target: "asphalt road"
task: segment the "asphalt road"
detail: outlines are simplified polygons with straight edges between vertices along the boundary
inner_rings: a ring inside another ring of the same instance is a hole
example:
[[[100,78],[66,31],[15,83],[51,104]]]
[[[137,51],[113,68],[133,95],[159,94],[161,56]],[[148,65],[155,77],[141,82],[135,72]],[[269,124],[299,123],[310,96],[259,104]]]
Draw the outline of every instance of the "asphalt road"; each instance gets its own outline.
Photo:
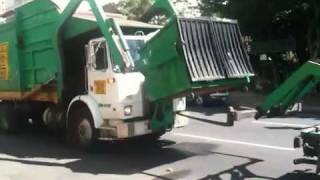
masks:
[[[220,179],[227,180],[250,179],[311,180],[319,180],[320,176],[313,175],[315,167],[311,165],[293,165],[293,159],[302,157],[302,151],[292,149],[292,139],[299,134],[300,129],[306,126],[320,123],[320,117],[309,115],[297,115],[289,117],[270,119],[263,119],[257,122],[252,119],[246,119],[236,123],[234,127],[225,126],[226,116],[222,110],[216,109],[194,108],[179,118],[188,118],[190,122],[189,126],[174,130],[162,137],[160,141],[150,147],[143,143],[129,142],[101,142],[96,152],[86,153],[67,147],[59,136],[42,132],[28,132],[17,135],[0,135],[0,180],[67,180],[74,179],[79,180],[132,179],[136,180],[153,179],[165,180],[178,179]]]

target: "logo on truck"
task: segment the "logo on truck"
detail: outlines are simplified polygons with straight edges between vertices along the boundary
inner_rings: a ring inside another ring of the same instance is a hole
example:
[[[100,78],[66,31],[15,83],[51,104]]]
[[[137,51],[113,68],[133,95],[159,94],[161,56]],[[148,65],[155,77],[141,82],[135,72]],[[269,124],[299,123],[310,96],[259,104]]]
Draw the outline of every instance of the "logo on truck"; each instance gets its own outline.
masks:
[[[94,86],[95,94],[102,95],[106,94],[106,81],[104,80],[98,80],[94,81]]]
[[[8,64],[8,43],[0,43],[0,80],[8,80],[9,71]]]

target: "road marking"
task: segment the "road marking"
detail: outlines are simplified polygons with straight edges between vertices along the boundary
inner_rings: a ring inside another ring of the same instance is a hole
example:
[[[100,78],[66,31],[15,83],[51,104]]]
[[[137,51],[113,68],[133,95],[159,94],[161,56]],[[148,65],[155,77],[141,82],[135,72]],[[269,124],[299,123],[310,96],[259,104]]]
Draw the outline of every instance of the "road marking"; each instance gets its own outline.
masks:
[[[259,121],[252,121],[252,123],[257,124],[270,125],[285,126],[292,127],[296,127],[305,128],[310,127],[313,125],[298,124],[282,123],[275,122]]]
[[[200,139],[210,141],[226,143],[230,144],[234,144],[250,146],[264,148],[277,150],[290,151],[295,151],[295,149],[293,148],[282,147],[267,145],[253,143],[247,142],[238,141],[234,140],[221,139],[209,137],[193,135],[189,134],[179,133],[174,133],[172,134],[176,136],[187,137],[196,139]]]
[[[37,163],[48,163],[58,165],[63,165],[75,162],[81,160],[79,159],[64,159],[46,158],[42,158],[38,157],[32,158],[21,158],[13,156],[12,156],[5,154],[0,154],[0,159],[4,161],[15,161],[28,162],[32,163],[32,162],[36,164]]]

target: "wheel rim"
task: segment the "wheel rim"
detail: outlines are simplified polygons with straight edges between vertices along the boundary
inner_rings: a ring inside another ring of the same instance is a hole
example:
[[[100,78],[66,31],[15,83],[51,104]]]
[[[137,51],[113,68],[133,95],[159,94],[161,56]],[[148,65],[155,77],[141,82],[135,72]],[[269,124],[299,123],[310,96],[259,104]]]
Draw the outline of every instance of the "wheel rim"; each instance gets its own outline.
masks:
[[[78,127],[78,132],[79,140],[82,145],[86,145],[91,141],[93,134],[91,125],[89,120],[85,118],[81,120]]]
[[[198,105],[202,105],[203,104],[203,100],[202,97],[197,97],[196,100],[196,104]]]

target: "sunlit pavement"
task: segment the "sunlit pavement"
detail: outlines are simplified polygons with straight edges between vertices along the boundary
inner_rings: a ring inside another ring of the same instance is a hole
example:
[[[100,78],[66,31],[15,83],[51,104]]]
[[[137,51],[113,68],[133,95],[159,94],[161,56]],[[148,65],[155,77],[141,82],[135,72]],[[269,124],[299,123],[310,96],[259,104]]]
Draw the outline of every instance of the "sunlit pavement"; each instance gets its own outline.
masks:
[[[301,114],[295,116],[255,121],[251,119],[247,119],[236,122],[234,127],[225,126],[226,117],[222,109],[204,108],[194,108],[184,114],[179,118],[186,118],[190,119],[190,125],[184,128],[176,129],[162,137],[155,145],[148,145],[143,143],[123,142],[101,142],[95,152],[87,153],[72,149],[66,146],[61,138],[51,134],[38,132],[28,132],[17,135],[0,135],[0,180],[10,179],[15,180],[64,180],[74,179],[78,180],[87,179],[93,180],[98,179],[135,179],[139,180],[148,179],[227,179],[274,179],[319,180],[320,176],[312,174],[316,168],[311,165],[293,165],[293,159],[302,157],[302,151],[293,149],[293,138],[298,135],[301,128],[320,123],[320,116],[316,116]]]

